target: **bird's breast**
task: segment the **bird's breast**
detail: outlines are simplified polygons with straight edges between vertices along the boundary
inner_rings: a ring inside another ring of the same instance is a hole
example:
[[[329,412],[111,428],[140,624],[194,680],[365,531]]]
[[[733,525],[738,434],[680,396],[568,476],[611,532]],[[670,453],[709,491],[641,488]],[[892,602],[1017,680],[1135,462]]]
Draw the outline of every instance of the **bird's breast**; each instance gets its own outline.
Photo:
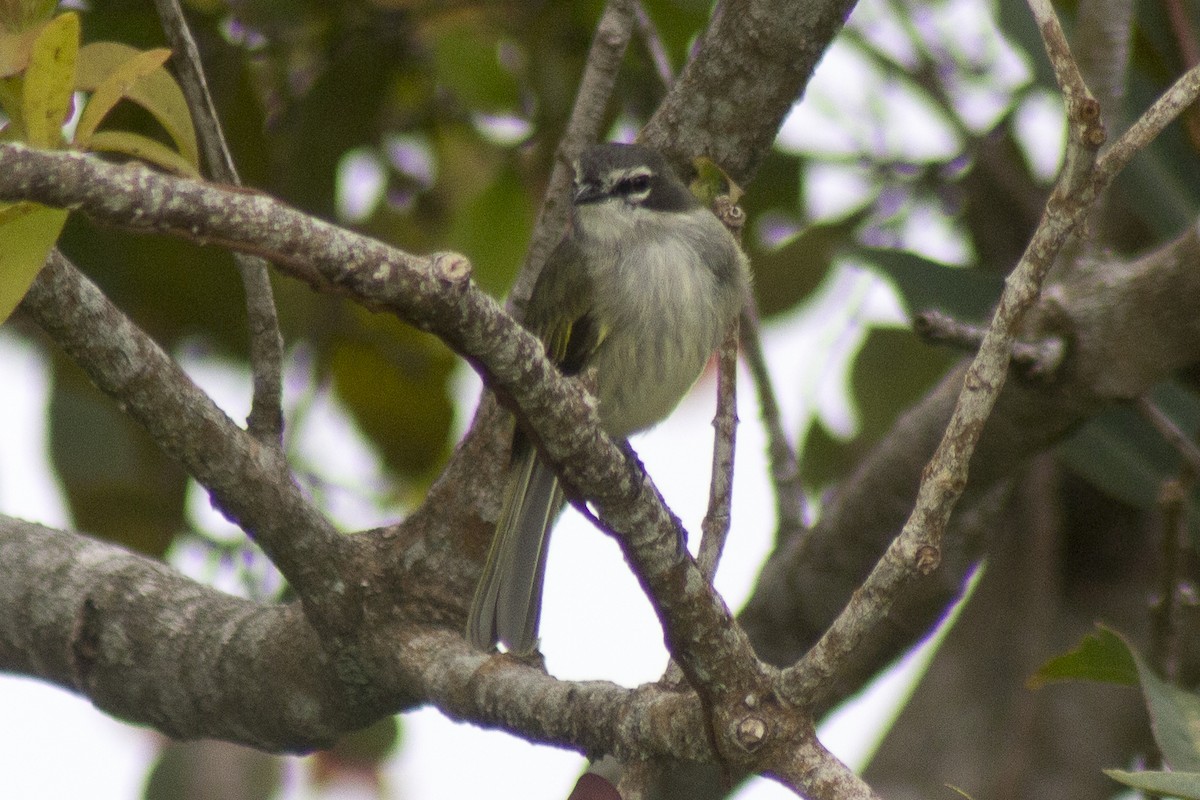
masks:
[[[699,376],[740,306],[740,292],[733,286],[724,286],[706,258],[737,259],[736,250],[726,250],[722,230],[694,229],[695,220],[706,223],[703,217],[657,213],[654,217],[678,216],[683,219],[648,220],[641,230],[631,228],[624,237],[613,237],[602,247],[588,248],[593,257],[592,271],[597,319],[603,320],[609,332],[593,357],[601,418],[610,432],[622,436],[651,426],[669,414]],[[713,226],[721,224],[709,214]]]

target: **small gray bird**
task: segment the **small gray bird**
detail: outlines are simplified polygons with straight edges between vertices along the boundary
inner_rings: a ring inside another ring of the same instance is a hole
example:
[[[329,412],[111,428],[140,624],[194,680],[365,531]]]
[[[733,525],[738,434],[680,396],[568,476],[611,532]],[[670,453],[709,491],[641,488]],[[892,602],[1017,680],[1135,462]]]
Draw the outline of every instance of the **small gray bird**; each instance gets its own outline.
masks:
[[[640,145],[600,144],[585,151],[576,164],[571,226],[546,262],[526,307],[525,326],[543,341],[548,356],[568,376],[593,370],[600,419],[607,433],[619,438],[649,427],[667,416],[697,379],[739,313],[748,290],[749,274],[745,257],[725,226],[693,196],[659,153]],[[562,504],[562,491],[554,471],[543,463],[530,441],[518,430],[514,438],[509,479],[496,533],[470,611],[467,634],[473,644],[485,650],[500,642],[512,653],[527,654],[536,649],[548,532]]]

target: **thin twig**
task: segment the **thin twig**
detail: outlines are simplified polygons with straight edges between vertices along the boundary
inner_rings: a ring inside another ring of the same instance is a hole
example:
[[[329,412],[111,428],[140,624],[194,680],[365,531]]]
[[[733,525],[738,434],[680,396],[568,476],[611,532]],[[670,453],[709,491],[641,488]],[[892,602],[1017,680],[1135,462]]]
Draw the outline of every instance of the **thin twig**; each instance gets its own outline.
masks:
[[[1183,465],[1177,478],[1164,482],[1157,501],[1161,514],[1161,562],[1159,566],[1159,595],[1151,613],[1151,639],[1150,656],[1155,669],[1168,681],[1174,682],[1178,678],[1179,658],[1179,618],[1180,604],[1179,585],[1181,565],[1180,547],[1188,535],[1189,517],[1189,497],[1200,473],[1200,450],[1193,438],[1189,436],[1147,396],[1141,396],[1136,403],[1139,412],[1154,426],[1156,430],[1183,458]]]
[[[585,148],[599,139],[605,113],[625,51],[632,35],[633,25],[633,0],[609,0],[597,25],[570,117],[555,152],[555,159],[542,204],[536,220],[524,263],[511,292],[509,306],[518,310],[531,292],[536,278],[551,250],[561,238],[569,217],[570,206],[568,192],[573,180],[573,164]]]
[[[727,538],[731,521],[731,510],[737,424],[736,397],[736,381],[738,346],[738,326],[735,322],[718,352],[717,410],[713,421],[714,444],[708,509],[702,523],[702,533],[697,560],[702,573],[712,583]]]
[[[638,32],[655,67],[656,72],[665,89],[669,90],[674,83],[675,77],[665,46],[656,25],[646,9],[642,0],[634,0],[634,9]]]
[[[1056,184],[1054,199],[1074,194],[1082,182],[1092,175],[1097,152],[1107,139],[1100,113],[1100,107],[1085,84],[1082,74],[1073,56],[1060,22],[1049,0],[1027,0],[1039,28],[1047,54],[1061,91],[1070,123],[1067,129],[1071,138],[1066,151],[1063,169]]]
[[[1097,164],[1093,180],[1099,184],[1106,185],[1120,172],[1134,155],[1148,144],[1171,122],[1183,111],[1194,103],[1200,95],[1200,65],[1191,68],[1152,104],[1148,110],[1107,149]]]
[[[1180,477],[1164,484],[1158,499],[1161,516],[1161,531],[1158,597],[1151,611],[1151,632],[1150,659],[1155,670],[1168,682],[1177,683],[1179,666],[1179,627],[1180,599],[1179,586],[1181,567],[1180,546],[1188,532],[1188,498],[1195,484],[1196,469],[1189,466]]]
[[[1137,398],[1136,406],[1140,414],[1144,417],[1154,426],[1156,430],[1180,455],[1192,473],[1200,475],[1200,447],[1164,412],[1151,400],[1145,396]]]
[[[1080,73],[1097,105],[1100,124],[1107,135],[1114,135],[1126,125],[1123,104],[1126,91],[1133,22],[1133,0],[1080,0],[1073,34],[1074,54]],[[1065,269],[1084,268],[1101,260],[1110,249],[1113,222],[1120,210],[1112,207],[1108,192],[1102,192],[1092,206],[1085,226],[1091,235],[1077,237],[1071,244],[1072,249],[1062,261]]]
[[[1122,101],[1126,95],[1129,71],[1128,67],[1132,40],[1133,0],[1080,0],[1076,28],[1073,34],[1076,58],[1082,75],[1093,95],[1099,103],[1106,127],[1114,130],[1121,121]]]
[[[777,507],[776,547],[793,534],[804,529],[808,510],[798,458],[785,431],[762,345],[757,305],[751,297],[743,311],[740,322],[741,344],[745,363],[755,386],[760,412],[768,437],[768,454]]]
[[[1028,0],[1028,4],[1041,33],[1044,45],[1058,84],[1069,107],[1073,107],[1086,100],[1093,100],[1084,80],[1080,69],[1072,54],[1060,21],[1049,0]]]
[[[970,352],[978,351],[986,333],[986,329],[954,318],[936,309],[931,309],[919,313],[913,317],[913,331],[928,343],[946,345]],[[1054,376],[1066,355],[1066,345],[1062,338],[1056,336],[1041,339],[1035,342],[1017,340],[1013,342],[1011,353],[1013,363],[1025,377],[1050,378]]]
[[[1184,0],[1165,0],[1162,4],[1166,13],[1170,30],[1174,39],[1184,66],[1190,68],[1200,63],[1200,41],[1198,41],[1190,10]],[[1188,109],[1185,119],[1185,128],[1189,139],[1193,148],[1200,148],[1200,107],[1194,106]]]
[[[251,410],[247,420],[247,428],[259,441],[281,448],[283,434],[282,391],[283,341],[266,261],[259,257],[242,253],[233,254],[243,285],[248,320],[249,354],[253,385]],[[175,62],[181,85],[195,121],[210,173],[217,181],[240,186],[240,179],[225,139],[203,71],[198,50],[177,0],[155,0],[165,34],[177,58]]]

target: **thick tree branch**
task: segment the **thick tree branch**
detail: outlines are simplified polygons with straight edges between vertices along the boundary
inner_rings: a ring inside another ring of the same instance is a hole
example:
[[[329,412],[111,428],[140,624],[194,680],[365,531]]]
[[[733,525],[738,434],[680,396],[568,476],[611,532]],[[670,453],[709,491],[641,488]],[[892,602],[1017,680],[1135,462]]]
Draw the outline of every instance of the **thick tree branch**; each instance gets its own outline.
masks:
[[[680,167],[690,167],[692,158],[703,154],[722,167],[737,183],[747,186],[774,140],[781,122],[801,92],[817,63],[853,8],[854,0],[827,0],[802,4],[787,0],[724,0],[716,4],[713,17],[693,56],[643,131],[643,141],[668,155]]]
[[[494,658],[470,649],[458,634],[419,628],[380,625],[360,647],[380,654],[363,662],[375,669],[347,682],[296,605],[260,604],[230,596],[190,580],[158,562],[100,541],[0,515],[0,670],[35,676],[86,696],[107,713],[132,722],[150,725],[177,738],[220,738],[271,751],[301,752],[333,743],[342,733],[368,725],[381,715],[431,701],[452,717],[523,732],[537,741],[582,750],[603,750],[638,758],[652,755],[704,761],[712,758],[695,694],[648,686],[630,690],[603,681],[564,683],[515,660]],[[366,680],[376,688],[368,698],[357,683]]]
[[[330,635],[352,628],[357,605],[347,600],[342,578],[332,566],[341,564],[345,540],[303,495],[292,479],[281,453],[274,446],[264,446],[233,423],[157,344],[135,325],[57,251],[53,252],[21,305],[94,382],[144,427],[164,451],[179,461],[210,492],[216,504],[258,542],[301,595],[319,630]]]
[[[160,563],[99,541],[0,515],[0,669],[36,677],[83,694],[104,711],[125,720],[149,725],[179,738],[216,737],[245,743],[268,750],[305,750],[332,742],[342,731],[366,724],[378,710],[354,701],[355,693],[343,691],[330,658],[297,606],[261,606],[229,596],[189,580]]]

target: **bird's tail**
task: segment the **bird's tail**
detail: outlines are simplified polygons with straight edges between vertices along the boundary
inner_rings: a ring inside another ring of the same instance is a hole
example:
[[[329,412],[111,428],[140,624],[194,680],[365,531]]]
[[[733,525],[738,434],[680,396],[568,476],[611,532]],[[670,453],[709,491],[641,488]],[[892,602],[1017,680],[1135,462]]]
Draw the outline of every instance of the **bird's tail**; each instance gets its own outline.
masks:
[[[496,532],[473,601],[468,622],[467,635],[473,645],[488,650],[499,641],[514,654],[528,654],[537,648],[542,591],[549,529],[562,503],[562,492],[555,473],[541,462],[534,447],[526,446],[514,459]]]

